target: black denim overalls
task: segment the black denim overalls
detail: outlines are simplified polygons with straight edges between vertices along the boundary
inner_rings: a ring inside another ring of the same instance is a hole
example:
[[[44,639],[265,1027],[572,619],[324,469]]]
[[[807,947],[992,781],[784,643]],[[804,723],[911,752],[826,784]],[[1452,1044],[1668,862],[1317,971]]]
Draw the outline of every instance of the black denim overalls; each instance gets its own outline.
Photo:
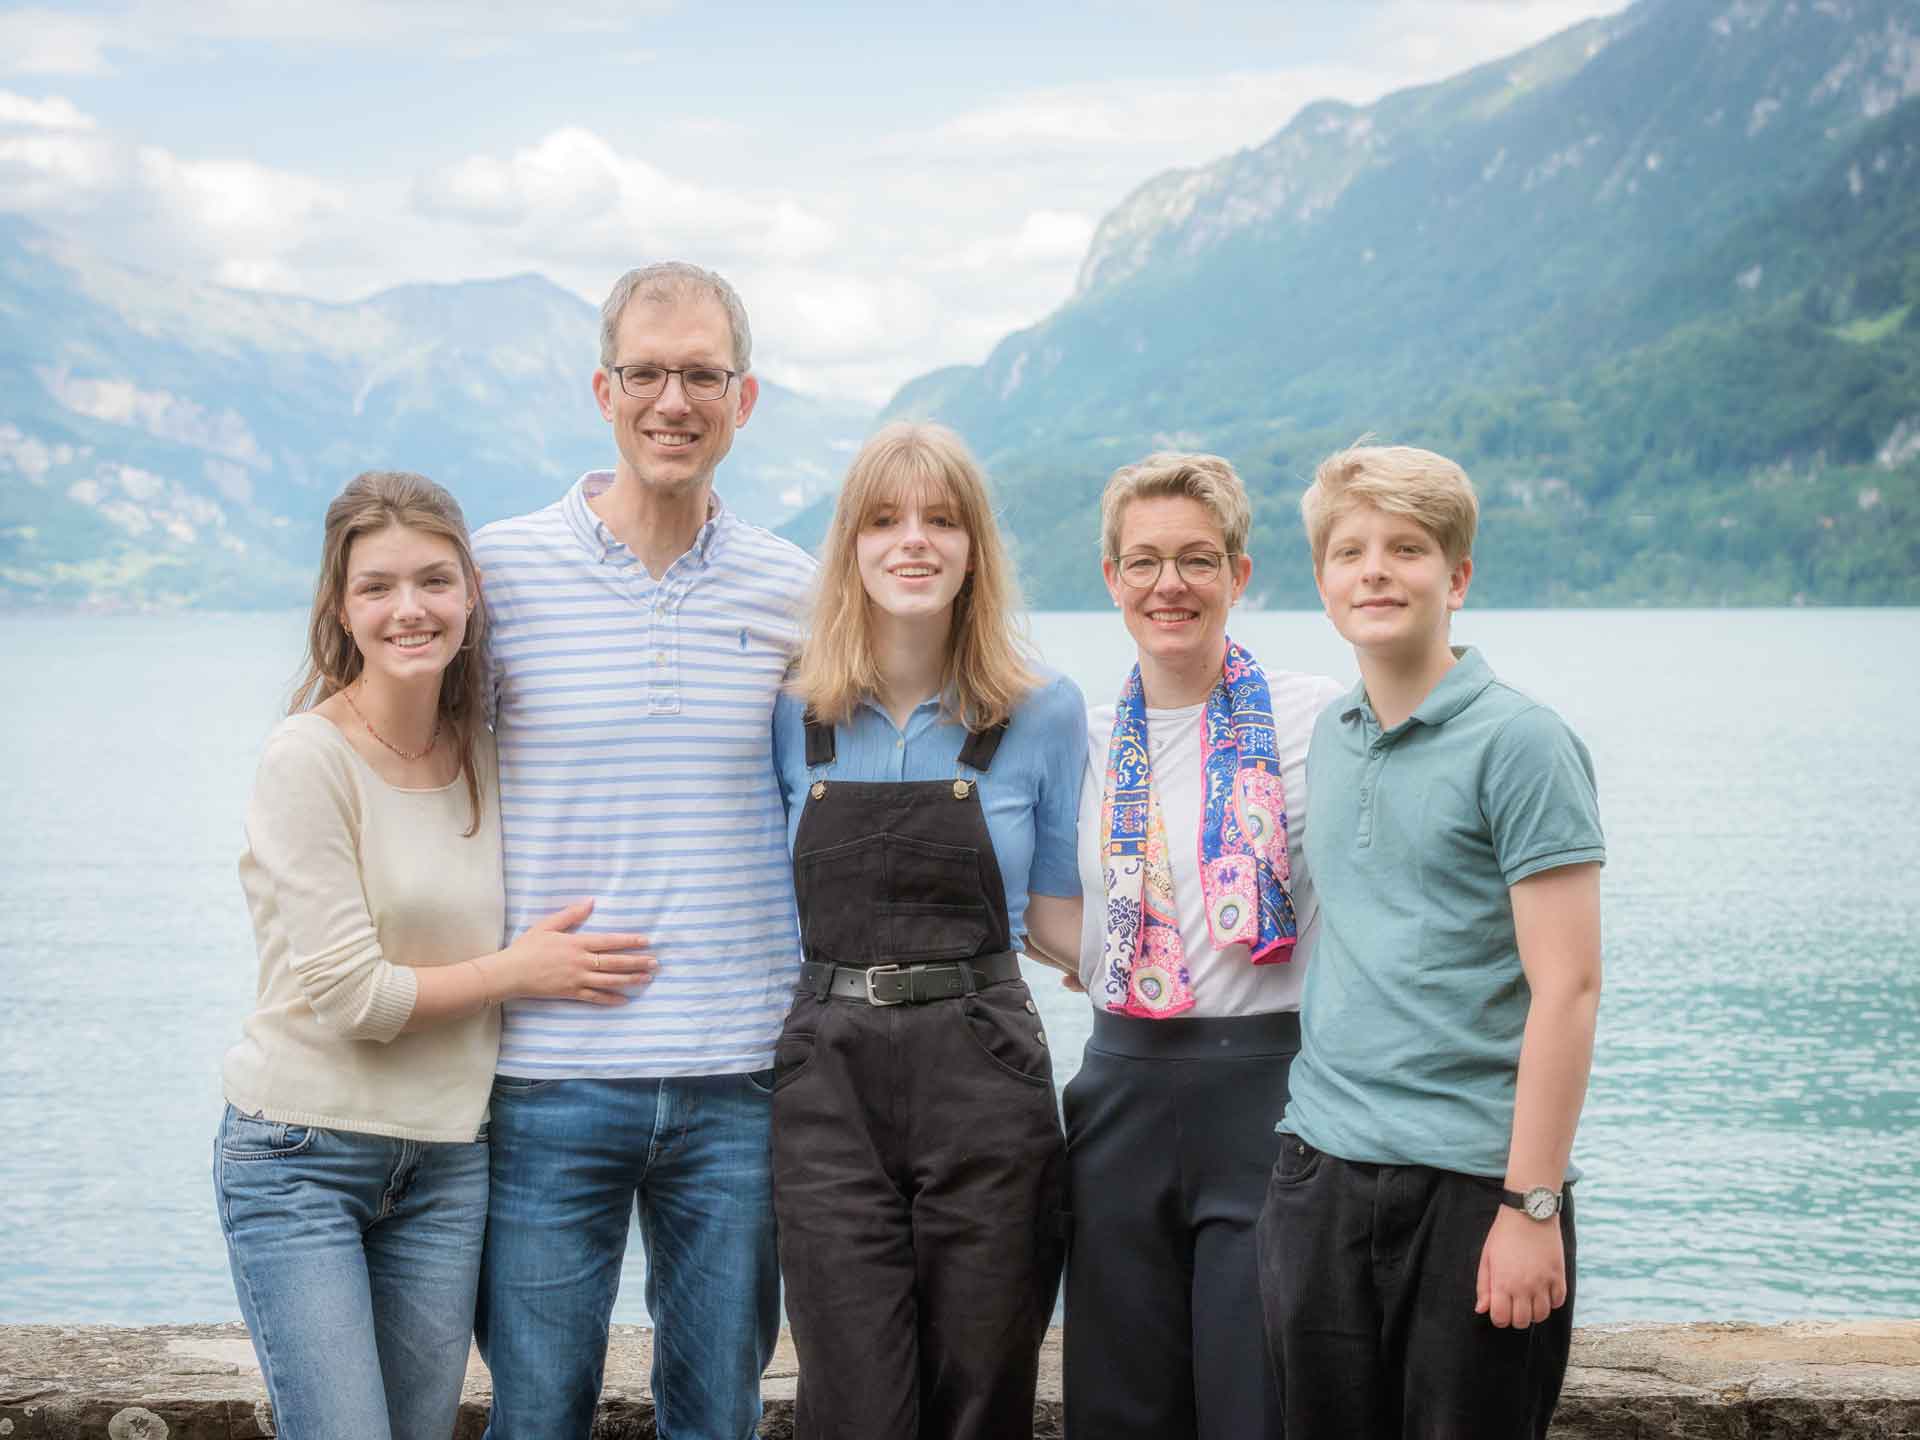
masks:
[[[776,1053],[773,1140],[775,1202],[787,1309],[800,1364],[795,1430],[797,1440],[1007,1440],[1031,1436],[1038,1347],[1052,1312],[1063,1256],[1064,1149],[1043,1031],[1013,951],[1003,882],[978,792],[1003,730],[970,734],[955,778],[922,782],[835,781],[832,728],[808,723],[807,758],[812,780],[792,850],[805,965]]]

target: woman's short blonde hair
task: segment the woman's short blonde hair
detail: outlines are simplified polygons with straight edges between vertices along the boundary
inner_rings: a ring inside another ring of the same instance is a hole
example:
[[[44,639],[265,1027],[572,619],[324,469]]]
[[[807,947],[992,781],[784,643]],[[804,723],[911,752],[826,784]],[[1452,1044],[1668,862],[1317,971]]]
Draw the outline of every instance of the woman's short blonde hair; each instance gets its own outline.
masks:
[[[1301,510],[1316,575],[1321,574],[1330,534],[1339,520],[1362,505],[1414,520],[1438,542],[1451,567],[1470,556],[1477,526],[1478,500],[1470,479],[1457,463],[1431,451],[1412,447],[1359,444],[1332,454],[1318,465],[1313,483],[1301,498]]]
[[[985,476],[957,433],[938,424],[901,422],[885,426],[867,441],[849,468],[822,551],[810,629],[791,688],[819,721],[844,724],[860,701],[879,692],[881,679],[873,642],[869,603],[859,571],[856,538],[879,508],[914,498],[948,503],[968,536],[971,571],[955,600],[943,678],[943,709],[970,730],[986,729],[1005,720],[1039,681],[1014,622],[1019,610],[1018,588],[994,516]]]
[[[1230,462],[1216,455],[1158,451],[1133,464],[1115,470],[1101,497],[1102,550],[1106,559],[1118,559],[1125,510],[1133,500],[1177,496],[1194,499],[1210,510],[1220,528],[1227,553],[1244,555],[1251,525],[1251,507],[1245,486]]]

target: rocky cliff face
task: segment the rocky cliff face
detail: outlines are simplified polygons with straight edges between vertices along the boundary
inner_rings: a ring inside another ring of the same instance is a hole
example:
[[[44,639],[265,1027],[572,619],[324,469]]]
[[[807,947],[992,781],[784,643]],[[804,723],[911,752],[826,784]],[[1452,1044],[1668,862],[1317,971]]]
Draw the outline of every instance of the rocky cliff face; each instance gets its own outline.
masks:
[[[1530,92],[1563,81],[1639,20],[1617,17],[1581,25],[1528,52],[1438,86],[1402,93],[1364,109],[1329,101],[1307,106],[1290,124],[1264,144],[1198,168],[1172,171],[1147,181],[1099,225],[1079,274],[1073,298],[1077,302],[1126,282],[1155,265],[1197,257],[1235,234],[1276,225],[1307,225],[1332,210],[1359,176],[1430,136],[1433,125],[1494,114]],[[1496,175],[1506,165],[1505,155],[1496,154],[1488,163]]]

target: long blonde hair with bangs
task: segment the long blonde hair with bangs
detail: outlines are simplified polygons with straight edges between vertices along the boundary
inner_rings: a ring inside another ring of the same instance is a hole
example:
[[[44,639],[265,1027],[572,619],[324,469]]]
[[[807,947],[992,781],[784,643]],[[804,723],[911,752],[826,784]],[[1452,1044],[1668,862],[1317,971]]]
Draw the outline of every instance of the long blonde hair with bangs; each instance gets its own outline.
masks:
[[[940,497],[950,504],[969,539],[971,572],[954,601],[943,680],[943,709],[973,732],[1001,723],[1039,682],[1015,622],[1020,607],[1017,584],[993,512],[985,478],[960,436],[938,424],[898,422],[884,427],[867,441],[849,468],[823,548],[809,634],[791,688],[820,722],[844,724],[862,699],[879,693],[881,678],[874,646],[869,603],[859,572],[856,541],[877,510],[911,496]]]

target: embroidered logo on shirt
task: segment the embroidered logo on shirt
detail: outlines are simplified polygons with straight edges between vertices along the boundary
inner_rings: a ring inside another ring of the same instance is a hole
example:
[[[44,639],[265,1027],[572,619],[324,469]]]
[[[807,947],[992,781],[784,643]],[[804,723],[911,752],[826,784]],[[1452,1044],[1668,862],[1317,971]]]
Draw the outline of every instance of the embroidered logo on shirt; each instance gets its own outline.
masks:
[[[747,629],[743,626],[739,631],[738,637],[740,650],[744,653],[748,648],[749,642]]]

